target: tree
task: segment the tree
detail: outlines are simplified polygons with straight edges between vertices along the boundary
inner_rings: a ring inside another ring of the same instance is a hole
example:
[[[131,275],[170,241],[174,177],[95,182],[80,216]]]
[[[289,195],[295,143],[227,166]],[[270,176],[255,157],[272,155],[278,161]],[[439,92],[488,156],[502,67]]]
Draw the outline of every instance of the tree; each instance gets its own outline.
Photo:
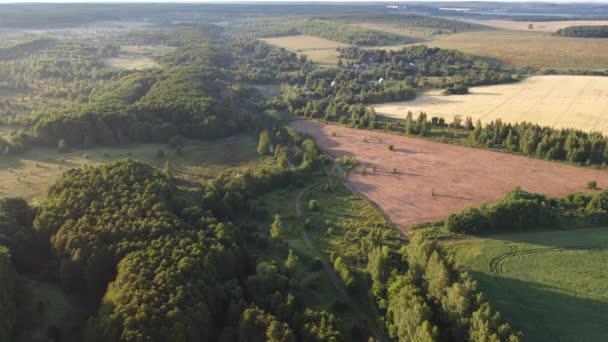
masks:
[[[312,210],[317,210],[319,207],[318,201],[316,200],[310,200],[309,203],[309,209]]]
[[[443,296],[447,288],[451,283],[449,271],[437,251],[434,251],[429,260],[425,271],[424,278],[427,284],[427,296],[438,302]]]
[[[58,142],[58,152],[60,153],[64,153],[68,151],[69,149],[67,142],[63,139],[60,139]]]
[[[298,256],[294,253],[292,249],[289,249],[288,257],[284,263],[284,266],[287,271],[292,272],[295,270],[297,264],[298,258]]]
[[[270,232],[271,238],[276,239],[278,239],[282,237],[283,233],[283,229],[281,221],[280,216],[279,214],[276,214],[273,222],[271,226]]]
[[[268,131],[264,130],[260,133],[258,144],[257,147],[257,151],[259,155],[266,155],[270,153],[270,139]]]
[[[470,116],[467,116],[465,122],[464,128],[467,130],[471,131],[474,130],[475,127],[474,127],[472,119]]]

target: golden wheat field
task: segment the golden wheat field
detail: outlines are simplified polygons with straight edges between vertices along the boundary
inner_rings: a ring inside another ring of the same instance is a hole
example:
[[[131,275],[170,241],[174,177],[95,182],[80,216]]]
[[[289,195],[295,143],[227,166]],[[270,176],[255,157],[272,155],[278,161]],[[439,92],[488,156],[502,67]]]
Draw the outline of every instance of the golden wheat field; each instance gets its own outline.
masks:
[[[469,19],[458,19],[458,20],[471,23],[499,28],[503,29],[512,30],[538,31],[547,32],[554,32],[562,28],[573,26],[604,25],[608,25],[608,20],[574,20],[552,21],[524,21],[502,20],[491,20]]]
[[[297,35],[291,36],[261,39],[271,45],[278,46],[297,53],[299,55],[306,55],[311,60],[323,66],[336,65],[339,53],[336,50],[336,48],[349,46],[349,44],[334,41],[307,35]]]
[[[468,32],[442,36],[432,41],[423,43],[429,46],[450,49],[456,49],[467,53],[491,58],[505,64],[520,67],[530,67],[564,69],[595,69],[604,70],[608,69],[608,40],[600,38],[581,38],[557,37],[545,32],[531,32],[500,30],[490,31]]]
[[[379,104],[373,107],[379,114],[394,117],[405,117],[408,111],[415,113],[423,111],[432,116],[445,117],[449,122],[454,115],[470,116],[475,120],[479,119],[483,122],[500,119],[506,122],[519,122],[526,121],[559,128],[576,128],[587,131],[600,131],[608,135],[608,78],[597,76],[563,76],[535,76],[513,84],[477,87],[471,88],[469,95],[459,95],[445,96],[436,91],[423,94],[412,101],[407,102]]]

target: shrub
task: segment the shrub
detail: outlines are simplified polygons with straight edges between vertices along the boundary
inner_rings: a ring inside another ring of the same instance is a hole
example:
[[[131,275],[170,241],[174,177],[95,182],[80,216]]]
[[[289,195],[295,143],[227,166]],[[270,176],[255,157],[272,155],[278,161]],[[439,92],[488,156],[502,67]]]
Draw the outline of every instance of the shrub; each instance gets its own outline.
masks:
[[[387,148],[389,151],[393,151],[394,150],[394,146],[391,144],[392,145],[388,145]]]
[[[160,149],[159,148],[156,152],[156,157],[159,158],[163,158],[165,157],[165,153],[164,150]]]
[[[333,137],[336,137],[337,135],[338,134],[334,131],[335,132],[331,132],[331,136]]]
[[[597,188],[597,182],[594,180],[587,182],[586,186],[587,188],[588,189],[589,189],[593,190]]]
[[[468,207],[455,214],[451,214],[445,222],[445,226],[448,231],[462,233],[476,233],[481,232],[488,227],[488,221],[480,209],[472,207]]]
[[[58,152],[60,153],[64,153],[68,151],[69,149],[67,142],[63,139],[60,139],[58,142]]]
[[[312,210],[317,210],[319,208],[319,204],[318,204],[317,200],[310,200],[309,203],[309,209]]]

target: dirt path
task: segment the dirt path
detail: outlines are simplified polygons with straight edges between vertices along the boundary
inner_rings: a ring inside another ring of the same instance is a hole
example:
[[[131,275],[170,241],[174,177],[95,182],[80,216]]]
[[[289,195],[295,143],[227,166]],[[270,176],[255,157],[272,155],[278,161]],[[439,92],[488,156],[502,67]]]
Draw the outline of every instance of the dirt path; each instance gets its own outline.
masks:
[[[325,255],[316,248],[309,236],[305,228],[300,228],[300,234],[305,245],[320,261],[325,271],[339,294],[356,313],[357,316],[364,322],[368,329],[378,341],[389,341],[379,323],[376,319],[376,315],[371,315],[360,307],[357,302],[350,297],[342,281],[339,276],[335,271],[331,263],[326,259]],[[305,193],[312,188],[320,184],[328,178],[324,178],[308,186],[300,191],[295,198],[295,204],[296,216],[300,218],[304,216],[302,206],[302,198]],[[340,171],[335,165],[328,171],[328,175]]]

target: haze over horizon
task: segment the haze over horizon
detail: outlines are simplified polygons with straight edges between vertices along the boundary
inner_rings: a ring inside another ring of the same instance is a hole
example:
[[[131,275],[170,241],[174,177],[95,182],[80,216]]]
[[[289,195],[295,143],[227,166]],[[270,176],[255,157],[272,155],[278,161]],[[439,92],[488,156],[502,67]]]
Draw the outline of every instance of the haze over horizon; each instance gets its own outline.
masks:
[[[17,0],[0,0],[0,4],[45,3],[134,3],[266,3],[270,2],[275,3],[298,3],[319,2],[330,3],[328,2],[359,3],[377,3],[382,2],[400,4],[406,4],[409,2],[453,2],[457,3],[468,2],[501,2],[508,3],[512,2],[523,3],[527,2],[546,3],[559,3],[563,4],[572,3],[604,3],[608,4],[608,0],[537,0],[533,1],[521,0],[492,0],[474,1],[452,0],[428,0],[406,1],[378,0],[373,1],[365,0],[316,0],[294,1],[294,2],[283,0],[231,0],[146,0]]]

